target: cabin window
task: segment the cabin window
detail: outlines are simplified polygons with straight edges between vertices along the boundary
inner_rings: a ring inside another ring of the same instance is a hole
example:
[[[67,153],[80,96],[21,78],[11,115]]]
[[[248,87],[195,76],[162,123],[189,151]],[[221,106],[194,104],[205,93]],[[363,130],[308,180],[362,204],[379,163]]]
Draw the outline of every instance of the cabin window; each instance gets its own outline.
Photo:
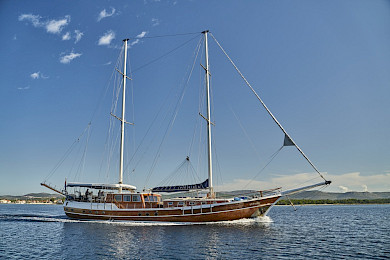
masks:
[[[183,206],[184,204],[184,202],[178,202],[177,206],[178,205],[179,206]]]
[[[157,196],[147,195],[149,196],[145,196],[145,201],[148,202],[157,202]]]
[[[130,202],[131,200],[131,195],[124,195],[123,197],[123,201],[126,202]]]
[[[191,206],[195,205],[195,202],[191,202],[193,201],[189,202],[190,207]]]
[[[141,200],[140,195],[136,194],[138,195],[132,195],[132,201],[135,202],[140,202]]]
[[[168,202],[168,206],[173,206],[173,202]]]
[[[122,195],[115,195],[115,198],[114,196],[115,201],[120,202],[122,201]]]

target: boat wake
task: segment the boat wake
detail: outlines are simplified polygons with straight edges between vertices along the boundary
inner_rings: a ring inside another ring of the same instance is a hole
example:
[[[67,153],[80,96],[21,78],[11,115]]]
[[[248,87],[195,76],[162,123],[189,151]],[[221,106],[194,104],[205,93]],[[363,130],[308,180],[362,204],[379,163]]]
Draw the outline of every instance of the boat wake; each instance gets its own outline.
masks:
[[[69,223],[91,223],[112,225],[127,226],[177,226],[200,225],[216,225],[225,226],[240,225],[244,226],[255,225],[269,225],[273,222],[271,218],[267,216],[255,218],[247,219],[242,219],[229,221],[211,222],[200,222],[202,223],[194,222],[153,222],[131,221],[104,220],[85,220],[71,219],[64,215],[56,215],[34,214],[2,214],[0,217],[0,221],[15,222],[46,222]]]

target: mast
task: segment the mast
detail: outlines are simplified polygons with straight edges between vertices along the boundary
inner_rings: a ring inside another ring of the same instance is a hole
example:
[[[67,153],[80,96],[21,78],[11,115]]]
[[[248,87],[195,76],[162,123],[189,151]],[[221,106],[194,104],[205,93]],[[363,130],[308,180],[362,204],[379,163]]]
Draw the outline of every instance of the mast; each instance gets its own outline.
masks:
[[[129,39],[124,39],[124,64],[123,73],[121,73],[123,77],[123,86],[122,103],[122,107],[121,126],[121,135],[120,152],[120,156],[119,175],[119,179],[118,184],[123,184],[123,166],[124,150],[125,120],[125,104],[126,98],[125,100],[126,89],[127,67],[126,69],[127,61],[127,43]],[[119,189],[119,193],[122,193],[122,188],[120,185]]]
[[[208,149],[208,171],[209,187],[209,191],[210,197],[215,197],[215,196],[213,188],[212,169],[212,143],[211,130],[211,126],[210,97],[210,93],[209,78],[210,74],[209,70],[208,49],[208,30],[201,32],[204,34],[205,38],[205,60],[206,64],[204,68],[205,70],[206,76],[207,108],[207,119],[206,117],[207,125]]]

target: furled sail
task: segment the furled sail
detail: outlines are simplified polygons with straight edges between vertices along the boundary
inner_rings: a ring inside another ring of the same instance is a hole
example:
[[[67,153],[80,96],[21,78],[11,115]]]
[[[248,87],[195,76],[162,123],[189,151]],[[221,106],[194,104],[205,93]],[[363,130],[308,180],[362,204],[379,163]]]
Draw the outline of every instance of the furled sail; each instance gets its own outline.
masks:
[[[192,190],[201,189],[207,189],[209,186],[209,179],[206,179],[204,182],[197,184],[184,185],[170,186],[166,186],[156,187],[152,189],[152,192],[179,192]]]

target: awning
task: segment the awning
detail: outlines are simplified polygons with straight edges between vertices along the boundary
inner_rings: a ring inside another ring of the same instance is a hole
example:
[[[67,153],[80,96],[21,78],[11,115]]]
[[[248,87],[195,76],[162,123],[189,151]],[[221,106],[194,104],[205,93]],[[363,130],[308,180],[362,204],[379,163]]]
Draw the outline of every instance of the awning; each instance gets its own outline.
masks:
[[[71,182],[66,184],[67,187],[81,187],[97,189],[104,189],[117,190],[121,187],[124,190],[136,190],[136,187],[131,185],[125,184],[109,184],[91,183],[85,183]]]
[[[209,185],[209,182],[207,178],[204,182],[197,184],[184,185],[170,186],[166,186],[156,187],[152,189],[152,192],[179,192],[192,190],[203,189],[207,189]]]

